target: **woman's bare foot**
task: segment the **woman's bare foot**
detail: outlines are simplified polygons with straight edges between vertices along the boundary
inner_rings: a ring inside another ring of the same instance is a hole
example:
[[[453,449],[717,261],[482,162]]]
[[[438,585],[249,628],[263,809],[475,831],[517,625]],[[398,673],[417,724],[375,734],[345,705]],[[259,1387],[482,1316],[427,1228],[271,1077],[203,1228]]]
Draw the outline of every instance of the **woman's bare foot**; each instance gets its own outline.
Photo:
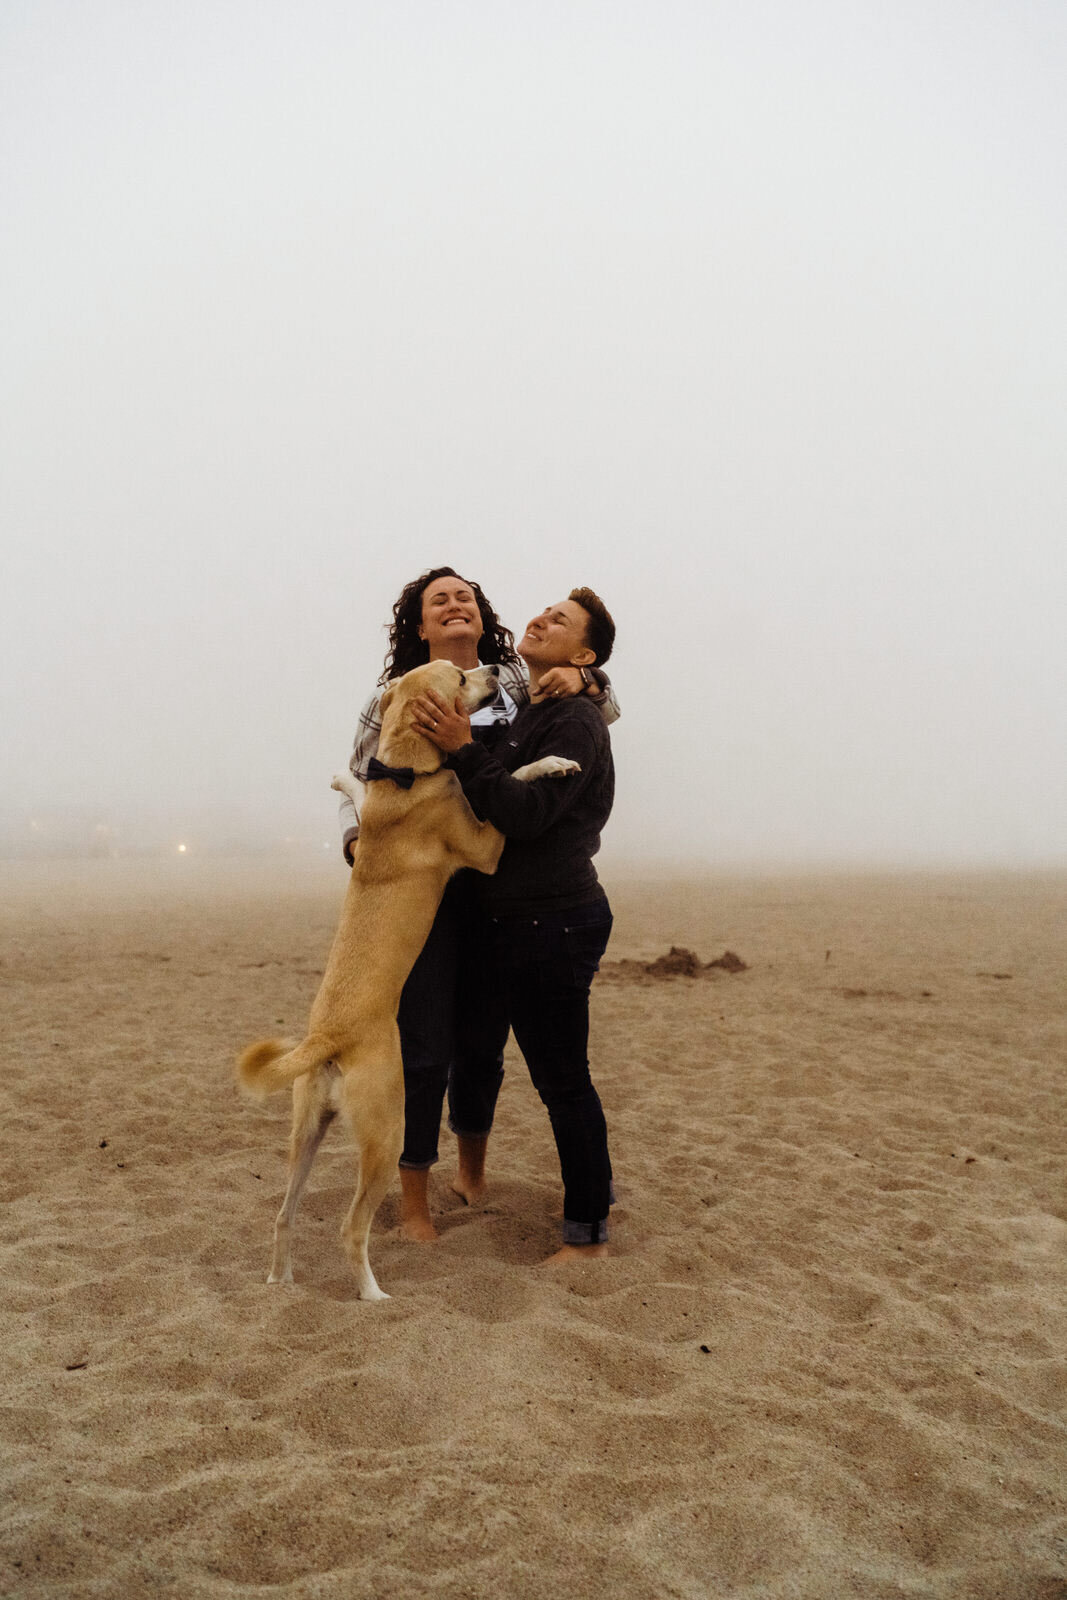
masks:
[[[458,1170],[451,1184],[451,1189],[469,1205],[480,1203],[488,1190],[484,1173],[488,1136],[461,1135],[457,1135],[458,1151]]]
[[[479,1184],[467,1183],[458,1172],[450,1186],[453,1192],[462,1198],[467,1205],[472,1206],[480,1204],[487,1193],[487,1184],[483,1182]]]
[[[543,1265],[552,1265],[563,1262],[605,1257],[611,1255],[611,1246],[606,1242],[594,1244],[584,1245],[564,1244],[555,1252],[544,1260]]]
[[[430,1214],[428,1197],[429,1181],[429,1169],[400,1168],[401,1192],[401,1211],[399,1232],[402,1238],[412,1242],[433,1242],[438,1240],[439,1236]]]
[[[410,1242],[437,1242],[440,1236],[430,1217],[415,1216],[408,1218],[402,1217],[399,1227],[400,1237]]]

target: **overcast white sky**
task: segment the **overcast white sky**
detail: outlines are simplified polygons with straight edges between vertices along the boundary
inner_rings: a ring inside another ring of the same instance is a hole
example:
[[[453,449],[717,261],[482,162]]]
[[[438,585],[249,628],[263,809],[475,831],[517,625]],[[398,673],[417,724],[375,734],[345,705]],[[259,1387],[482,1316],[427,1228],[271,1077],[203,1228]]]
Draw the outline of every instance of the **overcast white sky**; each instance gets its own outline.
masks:
[[[3,744],[0,814],[71,803],[194,829],[333,836],[331,773],[346,761],[358,710],[381,667],[388,610],[405,580],[444,561],[477,579],[513,627],[579,582],[599,588],[617,618],[618,800],[607,843],[612,857],[696,857],[715,864],[798,861],[1066,862],[1067,468],[1067,8],[1058,3],[612,0],[520,3],[6,0],[2,15],[2,276]]]

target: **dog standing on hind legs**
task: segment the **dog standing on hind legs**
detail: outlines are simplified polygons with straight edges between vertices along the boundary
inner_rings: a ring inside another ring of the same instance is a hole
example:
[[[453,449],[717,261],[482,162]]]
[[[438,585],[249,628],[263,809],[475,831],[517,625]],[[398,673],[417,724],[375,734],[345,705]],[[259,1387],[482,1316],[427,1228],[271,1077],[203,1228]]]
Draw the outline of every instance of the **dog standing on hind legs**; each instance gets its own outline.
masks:
[[[359,1150],[359,1184],[341,1231],[356,1273],[360,1299],[385,1299],[369,1264],[368,1241],[372,1219],[395,1173],[403,1144],[404,1084],[397,1015],[401,992],[429,931],[449,877],[462,866],[493,874],[504,846],[504,837],[488,823],[477,822],[454,775],[443,768],[441,753],[412,726],[411,702],[430,687],[468,712],[495,698],[499,669],[488,665],[465,673],[445,660],[421,666],[392,683],[381,697],[382,727],[379,752],[361,814],[360,831],[340,920],[303,1042],[298,1045],[267,1039],[247,1047],[238,1060],[238,1078],[245,1088],[262,1097],[292,1085],[293,1113],[286,1192],[275,1224],[273,1261],[267,1282],[292,1282],[291,1233],[300,1198],[318,1148],[337,1113],[346,1114]],[[512,774],[520,780],[565,776],[576,764],[551,755]],[[355,780],[348,774],[334,778],[332,787],[354,795]]]

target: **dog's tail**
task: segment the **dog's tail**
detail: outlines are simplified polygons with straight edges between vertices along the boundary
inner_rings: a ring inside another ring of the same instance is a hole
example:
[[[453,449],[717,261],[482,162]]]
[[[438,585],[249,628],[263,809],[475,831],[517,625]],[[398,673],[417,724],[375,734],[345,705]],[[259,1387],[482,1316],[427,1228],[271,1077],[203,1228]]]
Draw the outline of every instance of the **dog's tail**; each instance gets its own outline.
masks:
[[[336,1054],[336,1046],[322,1034],[311,1034],[296,1046],[282,1040],[262,1040],[247,1047],[240,1056],[237,1065],[237,1079],[249,1092],[262,1097],[282,1090],[303,1074],[323,1065]]]

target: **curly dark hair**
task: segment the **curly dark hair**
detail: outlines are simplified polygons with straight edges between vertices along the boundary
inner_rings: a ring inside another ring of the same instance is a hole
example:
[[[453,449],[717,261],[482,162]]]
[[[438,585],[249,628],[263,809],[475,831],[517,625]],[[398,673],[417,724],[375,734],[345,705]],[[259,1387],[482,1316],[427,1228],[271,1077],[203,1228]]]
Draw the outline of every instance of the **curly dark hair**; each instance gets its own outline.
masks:
[[[462,578],[452,567],[442,566],[427,571],[404,587],[393,608],[393,622],[389,630],[389,649],[379,684],[384,685],[429,660],[429,647],[418,631],[422,621],[422,598],[427,585],[442,577]],[[476,599],[483,627],[478,652],[482,664],[507,664],[518,661],[513,633],[505,628],[479,586],[470,580],[460,579],[470,587]]]

